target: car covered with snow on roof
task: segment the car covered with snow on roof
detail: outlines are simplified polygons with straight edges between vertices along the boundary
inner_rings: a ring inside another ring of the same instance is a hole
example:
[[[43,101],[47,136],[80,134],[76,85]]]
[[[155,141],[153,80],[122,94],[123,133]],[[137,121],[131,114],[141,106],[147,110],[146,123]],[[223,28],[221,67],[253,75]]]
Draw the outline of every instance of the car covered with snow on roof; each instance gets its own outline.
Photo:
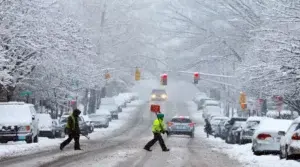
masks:
[[[195,123],[191,120],[191,118],[187,116],[174,116],[167,124],[167,126],[168,136],[175,135],[188,135],[193,138],[194,136],[195,127]]]
[[[280,151],[279,155],[280,159],[286,158],[287,159],[292,159],[298,157],[299,159],[300,155],[300,117],[296,119],[295,119],[290,126],[286,132],[282,131],[281,131],[278,133],[282,135],[280,142]]]
[[[23,102],[1,102],[0,105],[0,143],[6,143],[9,141],[24,141],[27,143],[33,143],[31,142],[37,143],[38,141],[38,136],[39,132],[38,125],[38,119],[36,119],[36,110],[35,110],[33,105],[31,104],[27,104]]]
[[[252,137],[254,133],[256,128],[257,128],[261,121],[262,120],[267,118],[264,117],[249,117],[246,122],[246,124],[242,129],[240,136],[240,141],[239,139],[240,143],[239,144],[253,143],[252,142]]]
[[[269,119],[264,119],[259,125],[255,131],[255,132],[252,138],[252,150],[255,155],[260,155],[266,153],[279,153],[280,151],[280,146],[281,134],[278,132],[282,131],[286,132],[292,123],[292,120],[287,120],[279,119],[267,118]]]
[[[39,119],[39,136],[42,137],[55,138],[55,124],[50,115],[51,114],[43,113],[38,113],[37,115],[37,119]]]

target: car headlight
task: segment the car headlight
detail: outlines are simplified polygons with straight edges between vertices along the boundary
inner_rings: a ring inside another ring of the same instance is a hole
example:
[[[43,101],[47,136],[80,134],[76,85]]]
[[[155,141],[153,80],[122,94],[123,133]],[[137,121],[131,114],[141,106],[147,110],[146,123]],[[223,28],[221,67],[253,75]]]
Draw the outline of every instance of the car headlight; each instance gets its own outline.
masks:
[[[166,94],[162,94],[161,96],[164,100],[165,98],[166,100],[167,96]]]
[[[20,126],[19,129],[19,131],[25,132],[26,131],[30,131],[30,126]]]
[[[156,95],[154,94],[150,96],[153,98],[156,98]]]

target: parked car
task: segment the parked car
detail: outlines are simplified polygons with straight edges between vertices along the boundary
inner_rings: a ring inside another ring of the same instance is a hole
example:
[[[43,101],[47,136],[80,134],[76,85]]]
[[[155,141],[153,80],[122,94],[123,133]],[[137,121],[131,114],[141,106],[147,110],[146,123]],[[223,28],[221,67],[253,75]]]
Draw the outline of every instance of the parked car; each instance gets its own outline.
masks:
[[[83,118],[88,127],[88,132],[91,133],[94,131],[94,125],[88,115],[82,115]]]
[[[209,100],[213,100],[214,99],[207,97],[205,97],[201,99],[200,100],[197,104],[197,109],[200,110],[204,109],[204,107],[205,101]]]
[[[102,110],[100,109],[105,109],[109,111],[111,113],[112,119],[118,119],[118,113],[122,111],[122,108],[118,106],[115,102],[115,99],[113,98],[102,98],[101,100],[101,104],[99,109]]]
[[[127,102],[125,97],[120,95],[116,96],[115,95],[114,99],[117,106],[123,108],[127,107]]]
[[[219,102],[217,101],[211,100],[207,100],[204,105],[203,114],[203,118],[209,118],[211,116],[221,116],[222,114],[221,108]]]
[[[39,136],[42,137],[55,138],[55,126],[54,122],[51,117],[50,114],[37,113],[39,114],[37,114],[37,118],[39,121]]]
[[[105,128],[109,127],[109,120],[106,115],[90,114],[89,117],[92,122],[93,123],[95,128]]]
[[[233,117],[225,123],[224,128],[223,127],[221,134],[222,132],[221,137],[223,140],[224,138],[226,142],[226,140],[228,135],[233,125],[236,121],[246,121],[247,119],[248,118],[237,117]]]
[[[89,128],[87,124],[84,122],[84,118],[81,116],[78,117],[80,131],[82,135],[87,136],[89,132]],[[65,127],[66,127],[66,126],[68,119],[69,115],[63,115],[60,119],[59,121],[62,126]]]
[[[39,132],[38,125],[38,119],[36,119],[36,110],[35,110],[33,105],[32,104],[28,104],[21,102],[4,102],[0,104],[0,143],[6,143],[9,141],[24,141],[27,143],[38,143],[38,136]]]
[[[219,126],[220,122],[223,121],[230,120],[228,119],[230,118],[226,117],[213,116],[213,119],[212,117],[210,121],[212,128],[212,134],[216,137],[217,137],[217,133]]]
[[[126,101],[126,103],[129,103],[135,99],[135,95],[132,93],[127,92],[125,93],[121,93],[117,96],[125,97],[124,98]]]
[[[240,144],[252,143],[252,137],[256,129],[260,123],[261,120],[265,119],[265,117],[249,117],[246,122],[246,124],[244,128],[243,128],[241,132],[239,142],[240,140]]]
[[[280,151],[280,143],[281,137],[279,132],[282,131],[286,132],[291,124],[292,124],[292,121],[290,120],[274,119],[270,118],[268,119],[264,119],[257,128],[253,136],[252,141],[252,150],[255,155],[260,155],[266,153],[279,153]]]
[[[282,136],[280,142],[280,151],[279,155],[280,159],[286,158],[287,159],[292,159],[300,156],[300,117],[296,119],[295,119],[290,126],[286,132],[284,131],[280,131],[279,134],[280,135]]]
[[[222,136],[222,132],[224,128],[225,130],[225,123],[229,120],[220,120],[220,122],[218,124],[217,128],[214,133],[215,137],[219,137],[223,139],[226,139]]]
[[[185,116],[174,116],[168,123],[167,129],[168,133],[168,136],[175,134],[178,135],[188,135],[193,138],[194,137],[195,125],[190,118],[191,117]]]
[[[61,138],[65,138],[65,129],[64,125],[63,125],[58,122],[60,121],[56,119],[54,120],[53,120],[55,131],[55,137]]]
[[[238,143],[240,142],[238,141],[236,141],[240,139],[240,133],[242,128],[246,122],[246,119],[244,120],[235,121],[233,125],[232,125],[228,131],[225,141],[227,143],[233,144]]]

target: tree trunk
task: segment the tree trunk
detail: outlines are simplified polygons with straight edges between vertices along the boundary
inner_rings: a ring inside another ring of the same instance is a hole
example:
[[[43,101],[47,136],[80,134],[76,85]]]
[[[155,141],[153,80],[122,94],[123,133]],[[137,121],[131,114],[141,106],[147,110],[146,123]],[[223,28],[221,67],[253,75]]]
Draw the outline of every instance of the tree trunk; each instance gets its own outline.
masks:
[[[86,115],[87,115],[88,103],[89,99],[88,95],[89,91],[87,88],[85,91],[85,94],[83,100],[84,109],[83,114]]]
[[[90,92],[89,105],[88,114],[90,114],[95,113],[96,101],[96,93],[95,89],[91,89]]]

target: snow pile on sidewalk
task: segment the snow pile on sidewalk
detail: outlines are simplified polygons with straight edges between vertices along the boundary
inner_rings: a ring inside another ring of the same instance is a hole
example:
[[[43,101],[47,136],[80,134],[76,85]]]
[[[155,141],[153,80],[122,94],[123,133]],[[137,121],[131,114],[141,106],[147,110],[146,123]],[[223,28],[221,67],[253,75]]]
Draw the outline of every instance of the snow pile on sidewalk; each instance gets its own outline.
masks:
[[[197,126],[195,133],[195,137],[200,138],[200,140],[204,140],[211,144],[212,149],[226,154],[231,158],[239,160],[239,161],[245,165],[242,166],[251,167],[296,167],[300,166],[300,163],[296,161],[290,160],[280,160],[278,155],[269,155],[255,156],[252,152],[251,148],[252,144],[240,145],[234,145],[226,144],[225,141],[219,138],[215,138],[211,136],[207,139],[205,132],[204,134],[204,129],[203,125],[199,125],[201,126]],[[203,112],[200,112],[195,109],[195,105],[191,102],[186,102],[189,107],[190,114],[193,119],[199,122],[203,122],[203,120],[201,116]]]
[[[39,143],[36,143],[28,144],[24,142],[9,142],[6,144],[0,144],[0,159],[7,157],[18,156],[26,154],[31,154],[42,151],[54,149],[58,149],[59,144],[65,139],[58,138],[52,139],[45,138],[43,137],[39,137]],[[119,120],[113,120],[110,124],[108,128],[96,129],[93,133],[89,134],[89,135],[92,140],[94,139],[98,139],[112,134],[116,130],[121,128],[126,124],[129,119],[130,114],[134,113],[132,112],[137,112],[136,108],[140,105],[145,101],[138,100],[136,101],[132,101],[132,102],[128,104],[128,107],[123,109],[123,112],[119,113]],[[88,139],[82,136],[81,136],[80,140],[82,140],[86,141]]]

